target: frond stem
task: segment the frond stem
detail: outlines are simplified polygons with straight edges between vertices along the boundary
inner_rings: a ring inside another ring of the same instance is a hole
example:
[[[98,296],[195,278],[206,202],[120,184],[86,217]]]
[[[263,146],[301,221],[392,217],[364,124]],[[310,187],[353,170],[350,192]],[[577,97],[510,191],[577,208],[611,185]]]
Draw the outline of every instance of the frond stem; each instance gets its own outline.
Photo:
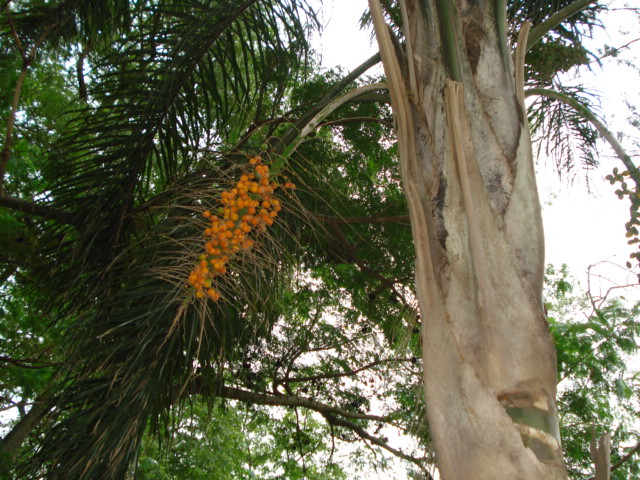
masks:
[[[435,5],[439,20],[439,26],[442,48],[443,63],[448,67],[450,78],[455,81],[463,82],[461,49],[459,44],[459,40],[455,26],[455,3],[450,0],[436,0]]]
[[[304,126],[300,132],[297,140],[292,146],[288,148],[284,155],[286,157],[293,153],[302,142],[310,133],[314,131],[323,120],[337,109],[343,105],[363,94],[373,91],[387,89],[387,85],[384,83],[376,83],[374,84],[366,85],[352,90],[340,97],[336,98],[318,113]]]
[[[597,3],[597,0],[578,0],[573,3],[563,8],[555,14],[543,22],[532,29],[529,35],[527,46],[527,52],[546,34],[567,19],[583,10],[592,4]]]
[[[279,146],[275,149],[278,153],[284,150],[297,138],[298,134],[313,118],[336,98],[346,87],[357,79],[365,72],[381,61],[381,54],[378,52],[366,60],[352,71],[320,98],[314,107],[300,117],[300,119],[288,130],[283,134]]]

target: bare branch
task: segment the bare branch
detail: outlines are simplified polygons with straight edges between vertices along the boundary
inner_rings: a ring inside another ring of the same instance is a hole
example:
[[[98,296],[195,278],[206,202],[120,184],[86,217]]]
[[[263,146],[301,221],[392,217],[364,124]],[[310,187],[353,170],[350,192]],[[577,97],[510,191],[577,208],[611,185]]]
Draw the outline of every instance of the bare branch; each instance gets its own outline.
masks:
[[[610,56],[614,56],[619,52],[624,49],[627,48],[634,43],[640,41],[640,38],[634,38],[636,39],[632,40],[625,44],[619,47],[613,48],[612,48],[605,53],[600,59],[605,58]]]
[[[221,397],[262,405],[293,407],[301,407],[316,411],[322,414],[337,415],[347,418],[363,420],[369,420],[381,422],[390,423],[385,417],[351,412],[340,408],[324,404],[308,398],[286,395],[278,396],[262,393],[257,393],[236,388],[223,386],[216,394]]]
[[[0,195],[0,207],[5,207],[10,209],[37,216],[47,220],[54,220],[66,224],[76,226],[71,219],[71,215],[67,212],[50,206],[27,201],[13,197],[4,195],[5,196]]]
[[[359,437],[383,448],[396,456],[414,464],[424,473],[426,478],[433,480],[433,478],[424,465],[424,459],[414,457],[404,453],[400,450],[393,448],[384,440],[369,434],[365,429],[351,422],[336,417],[330,414],[323,414],[330,424],[344,427],[354,431]]]
[[[8,363],[21,368],[30,369],[39,369],[48,368],[54,366],[58,366],[62,364],[59,362],[43,362],[39,360],[33,359],[15,359],[4,355],[0,355],[0,362]],[[4,368],[1,364],[0,368]]]
[[[380,216],[356,217],[338,217],[319,214],[313,214],[315,218],[324,223],[331,224],[373,224],[396,223],[409,223],[409,215],[404,215],[388,216],[384,217]]]

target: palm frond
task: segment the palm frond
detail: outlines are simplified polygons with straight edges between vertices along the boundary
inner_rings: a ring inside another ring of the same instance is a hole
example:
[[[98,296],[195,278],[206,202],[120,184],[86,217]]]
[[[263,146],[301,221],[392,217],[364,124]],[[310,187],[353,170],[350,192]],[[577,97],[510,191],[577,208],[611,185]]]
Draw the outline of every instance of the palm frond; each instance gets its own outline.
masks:
[[[513,43],[522,24],[527,21],[535,26],[540,24],[564,8],[574,3],[576,0],[554,0],[550,1],[510,0],[507,4],[507,12]],[[596,14],[607,8],[601,4],[595,3],[586,7],[577,14],[572,16],[553,29],[549,34],[561,38],[565,43],[578,44],[585,35],[590,35],[594,28],[602,25]]]
[[[203,153],[215,146],[229,149],[251,121],[256,97],[274,86],[292,81],[282,70],[276,76],[269,63],[260,60],[288,58],[292,68],[299,64],[297,52],[305,52],[304,25],[295,17],[285,23],[285,15],[298,15],[298,2],[252,0],[243,2],[188,3],[186,7],[151,7],[138,29],[92,59],[92,78],[89,84],[90,106],[78,112],[65,137],[58,143],[43,172],[49,201],[60,209],[75,213],[75,224],[83,222],[86,230],[76,239],[57,243],[57,264],[64,264],[58,253],[66,251],[73,259],[70,264],[82,263],[95,274],[111,262],[136,226],[132,222],[132,211],[150,195],[161,190],[175,177],[202,167]],[[81,276],[77,271],[59,283],[66,284]],[[261,76],[270,69],[271,83],[261,82]],[[239,28],[249,37],[241,41],[236,35]],[[291,43],[282,40],[282,30],[291,38]],[[239,43],[245,43],[250,46],[241,50]],[[241,68],[238,58],[246,65]]]
[[[93,0],[89,1],[81,0],[63,0],[56,2],[37,2],[33,1],[21,2],[17,5],[10,5],[15,11],[9,11],[20,37],[30,43],[34,43],[46,28],[53,28],[53,32],[47,39],[47,45],[56,46],[68,41],[93,42],[103,42],[117,34],[126,31],[131,25],[135,5],[128,0]]]
[[[48,418],[51,425],[34,457],[30,459],[22,475],[35,477],[44,466],[48,478],[121,479],[137,453],[140,438],[148,423],[169,422],[166,416],[170,406],[193,391],[196,370],[205,368],[216,372],[220,362],[237,355],[242,346],[266,330],[277,313],[262,307],[276,297],[286,276],[274,265],[245,274],[237,274],[224,279],[225,302],[193,301],[186,280],[197,253],[202,223],[195,213],[203,210],[193,201],[212,202],[211,179],[205,179],[195,188],[186,189],[177,188],[173,195],[174,205],[156,212],[157,223],[123,249],[104,274],[103,288],[87,289],[84,294],[85,302],[74,307],[76,316],[67,334],[66,376],[59,394],[50,400],[54,408]],[[264,302],[251,301],[255,309],[248,309],[246,295],[256,296]],[[240,257],[237,271],[241,273],[243,262],[249,269],[251,261]],[[215,393],[215,385],[210,385],[209,390]]]
[[[268,308],[259,313],[246,310],[247,299],[229,294],[227,302],[206,306],[199,302],[191,303],[186,281],[201,233],[197,218],[201,203],[225,186],[225,177],[216,174],[233,165],[233,156],[209,152],[215,144],[220,151],[229,150],[256,117],[258,99],[269,98],[272,91],[284,91],[296,81],[296,70],[303,68],[306,48],[304,17],[312,12],[303,0],[250,0],[244,1],[145,3],[147,10],[138,13],[132,30],[108,47],[100,46],[89,54],[88,106],[75,112],[64,136],[50,156],[43,173],[47,203],[71,213],[82,226],[77,229],[53,225],[43,237],[41,255],[49,264],[36,272],[44,289],[56,286],[58,293],[49,306],[71,321],[64,347],[67,358],[60,393],[52,398],[51,428],[25,472],[37,477],[45,468],[47,478],[122,478],[136,454],[139,440],[149,419],[158,419],[188,389],[195,368],[213,364],[231,354],[269,324]],[[255,275],[229,277],[227,292],[248,292],[264,299],[277,297],[279,270],[276,265]],[[143,207],[153,194],[165,202],[153,209]],[[263,99],[261,108],[265,116],[281,109],[279,104],[266,105]]]
[[[534,144],[537,149],[538,154],[550,159],[555,165],[558,174],[567,173],[570,177],[576,174],[575,168],[580,165],[587,169],[596,167],[598,163],[597,141],[600,136],[592,124],[579,112],[570,107],[565,103],[552,98],[537,96],[529,107],[528,113]],[[593,111],[597,111],[597,96],[581,87],[568,87],[556,86],[562,93],[581,103]]]

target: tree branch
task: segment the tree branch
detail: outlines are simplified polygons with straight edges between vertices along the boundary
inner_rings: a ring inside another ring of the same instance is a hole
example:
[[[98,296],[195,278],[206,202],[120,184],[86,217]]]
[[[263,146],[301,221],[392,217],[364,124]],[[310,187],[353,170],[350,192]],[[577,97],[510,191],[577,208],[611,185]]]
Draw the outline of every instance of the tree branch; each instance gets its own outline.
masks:
[[[371,224],[398,223],[408,223],[410,219],[408,215],[401,215],[382,217],[377,216],[359,217],[338,217],[321,214],[313,214],[315,218],[324,223],[331,224]]]
[[[631,459],[634,455],[640,451],[640,443],[638,443],[623,457],[620,460],[610,467],[610,471],[612,472],[619,468],[620,467],[625,463]],[[591,477],[587,480],[597,480],[595,476]]]
[[[599,60],[601,60],[604,58],[611,56],[617,56],[618,52],[619,52],[624,49],[627,48],[634,43],[640,41],[640,38],[634,38],[636,39],[632,40],[625,44],[619,47],[613,48],[612,48],[605,53]]]
[[[617,462],[613,465],[612,465],[610,469],[612,472],[621,466],[626,462],[631,459],[634,455],[640,451],[640,443],[637,444],[637,445],[630,450],[628,454],[623,457]]]
[[[301,407],[310,409],[322,414],[337,415],[347,418],[363,420],[369,420],[388,423],[390,422],[384,417],[373,415],[355,413],[336,407],[324,404],[308,398],[286,395],[278,396],[262,393],[257,393],[244,390],[233,387],[222,386],[219,391],[216,391],[216,395],[224,398],[231,399],[262,405],[293,407]]]
[[[30,434],[43,417],[53,406],[45,401],[36,401],[31,408],[7,434],[0,441],[0,452],[6,452],[11,458],[15,458],[19,449]]]
[[[4,197],[4,180],[7,170],[8,162],[10,157],[13,131],[19,99],[21,94],[22,86],[26,77],[28,67],[28,63],[24,62],[20,75],[16,83],[10,113],[6,125],[5,138],[0,159],[0,198]]]
[[[0,362],[8,363],[21,368],[30,369],[39,369],[48,368],[54,366],[58,366],[62,364],[59,362],[42,362],[38,360],[34,359],[15,359],[11,357],[0,355]],[[4,368],[1,366],[0,364],[0,368]]]
[[[15,27],[9,6],[10,2],[9,0],[5,6],[5,10],[7,17],[7,21],[15,44],[23,60],[23,63],[27,61],[26,54],[24,48],[15,28]]]
[[[610,458],[611,436],[610,432],[605,432],[598,439],[596,436],[595,427],[592,425],[592,436],[590,446],[590,452],[595,468],[595,476],[596,480],[610,480],[610,465],[611,467]]]
[[[10,209],[37,216],[47,220],[54,220],[66,224],[78,227],[71,219],[71,214],[63,210],[50,206],[27,201],[9,196],[0,196],[0,207],[5,207]]]
[[[383,448],[398,457],[415,464],[425,475],[429,480],[433,480],[433,478],[425,467],[424,464],[424,459],[416,458],[392,447],[386,442],[384,440],[369,434],[365,429],[351,422],[336,417],[330,414],[323,414],[331,426],[339,426],[347,428],[355,432],[359,437]]]
[[[264,405],[298,407],[308,408],[322,414],[332,426],[341,426],[350,429],[363,439],[381,447],[393,454],[416,465],[429,479],[433,480],[428,471],[424,466],[424,460],[410,456],[392,447],[382,439],[372,436],[362,427],[343,418],[370,420],[389,423],[384,417],[354,413],[305,398],[292,396],[276,396],[251,392],[232,387],[223,386],[216,394],[220,397]]]

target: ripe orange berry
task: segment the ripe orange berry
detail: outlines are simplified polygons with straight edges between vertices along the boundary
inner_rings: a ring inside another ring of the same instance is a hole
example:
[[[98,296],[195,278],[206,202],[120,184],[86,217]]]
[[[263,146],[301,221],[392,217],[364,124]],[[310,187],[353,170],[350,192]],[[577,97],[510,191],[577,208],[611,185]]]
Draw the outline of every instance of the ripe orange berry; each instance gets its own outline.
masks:
[[[258,234],[265,231],[267,226],[271,226],[281,207],[279,200],[272,197],[279,185],[274,181],[269,180],[270,173],[269,166],[261,163],[261,158],[257,156],[249,158],[249,164],[253,166],[253,171],[243,172],[238,181],[227,190],[221,192],[219,198],[219,206],[216,211],[218,215],[213,215],[208,209],[203,214],[204,218],[208,219],[211,225],[204,230],[205,236],[209,237],[204,246],[205,253],[200,255],[197,263],[188,278],[188,283],[193,287],[197,298],[208,297],[217,302],[221,295],[214,287],[215,277],[226,273],[228,261],[243,249],[255,248],[255,241],[248,236],[255,230]],[[293,183],[286,181],[282,188],[296,189]]]

